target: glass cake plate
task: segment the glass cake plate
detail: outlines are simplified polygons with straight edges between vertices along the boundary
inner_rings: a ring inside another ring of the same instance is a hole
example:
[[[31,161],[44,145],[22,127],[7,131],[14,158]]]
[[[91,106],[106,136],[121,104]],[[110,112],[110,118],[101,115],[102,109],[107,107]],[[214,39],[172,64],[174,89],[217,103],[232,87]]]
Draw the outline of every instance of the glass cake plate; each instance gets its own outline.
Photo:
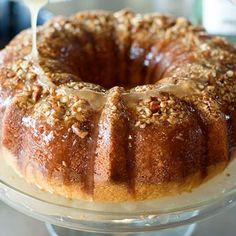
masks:
[[[17,210],[43,221],[55,225],[76,230],[92,232],[113,233],[129,233],[155,231],[174,228],[175,227],[194,223],[207,217],[214,215],[222,209],[233,205],[236,199],[236,160],[234,159],[222,173],[190,192],[181,194],[177,196],[167,197],[157,200],[152,200],[136,202],[116,203],[97,203],[90,201],[80,201],[67,199],[44,191],[28,183],[17,175],[14,172],[5,162],[1,156],[0,161],[0,199]],[[193,232],[194,224],[190,227],[186,228],[184,232]],[[48,225],[49,231],[56,230]],[[59,235],[51,233],[53,236]],[[192,235],[190,234],[181,234],[184,235]]]

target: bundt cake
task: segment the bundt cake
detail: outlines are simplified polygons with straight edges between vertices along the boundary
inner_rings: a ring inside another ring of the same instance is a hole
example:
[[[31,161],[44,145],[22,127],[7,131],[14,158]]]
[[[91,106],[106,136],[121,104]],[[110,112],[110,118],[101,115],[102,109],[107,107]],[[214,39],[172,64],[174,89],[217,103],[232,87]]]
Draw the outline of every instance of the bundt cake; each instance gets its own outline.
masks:
[[[13,169],[28,181],[47,191],[75,199],[92,199],[96,201],[119,201],[152,199],[189,191],[224,169],[229,162],[236,143],[236,49],[223,38],[208,35],[202,28],[193,25],[186,19],[157,14],[140,15],[128,10],[123,10],[115,13],[103,12],[82,12],[69,17],[57,17],[38,28],[39,66],[26,58],[31,49],[31,32],[27,30],[19,34],[0,53],[0,115],[1,125],[0,136],[3,156]]]

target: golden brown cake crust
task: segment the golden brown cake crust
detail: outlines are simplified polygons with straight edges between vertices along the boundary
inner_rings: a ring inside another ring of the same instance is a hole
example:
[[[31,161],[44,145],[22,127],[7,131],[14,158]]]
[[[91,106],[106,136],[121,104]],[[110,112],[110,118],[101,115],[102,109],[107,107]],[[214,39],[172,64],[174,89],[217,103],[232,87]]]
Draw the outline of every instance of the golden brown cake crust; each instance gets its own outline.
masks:
[[[56,17],[38,29],[38,39],[39,61],[35,63],[25,58],[31,50],[31,37],[29,30],[20,33],[0,54],[0,97],[1,141],[5,158],[14,169],[29,182],[47,190],[68,197],[79,199],[93,199],[97,201],[118,201],[151,199],[175,194],[192,189],[224,169],[230,160],[230,154],[236,143],[236,115],[235,111],[236,91],[236,49],[222,38],[209,36],[203,29],[192,25],[185,19],[155,14],[141,15],[125,10],[113,14],[108,12],[83,12],[70,17]]]

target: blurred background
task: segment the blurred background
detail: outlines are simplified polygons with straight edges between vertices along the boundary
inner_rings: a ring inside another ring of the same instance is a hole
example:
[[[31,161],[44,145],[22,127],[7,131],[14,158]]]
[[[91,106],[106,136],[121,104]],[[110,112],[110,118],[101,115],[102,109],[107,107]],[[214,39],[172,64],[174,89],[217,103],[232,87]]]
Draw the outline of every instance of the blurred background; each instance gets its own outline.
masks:
[[[103,9],[112,11],[119,10],[123,8],[129,8],[141,13],[150,12],[157,12],[170,13],[179,16],[183,16],[188,18],[195,24],[202,24],[211,34],[219,34],[227,37],[234,43],[236,43],[236,5],[232,3],[235,0],[51,0],[49,4],[40,12],[38,23],[39,25],[54,15],[69,15],[78,11],[96,9]],[[0,0],[0,48],[4,46],[9,40],[21,30],[30,26],[29,13],[25,6],[23,5],[21,0]]]
[[[171,14],[178,16],[183,16],[189,19],[195,24],[202,24],[211,33],[225,36],[234,43],[236,43],[236,7],[231,0],[50,0],[49,4],[41,11],[38,20],[39,25],[46,21],[54,15],[69,15],[75,12],[85,10],[103,9],[113,11],[119,10],[123,8],[129,8],[137,12],[143,13],[148,12],[159,12]],[[22,30],[30,26],[30,18],[29,13],[25,6],[22,4],[22,0],[0,0],[0,49],[13,37]]]
[[[69,15],[75,12],[84,10],[101,9],[113,11],[119,10],[123,8],[129,8],[137,12],[143,13],[148,12],[159,12],[171,14],[178,16],[183,16],[189,19],[195,24],[202,24],[211,33],[225,36],[234,43],[236,43],[236,5],[234,4],[235,0],[50,0],[49,4],[40,12],[38,24],[41,24],[54,15]],[[30,20],[29,13],[25,6],[22,4],[22,0],[0,0],[0,48],[7,44],[8,41],[23,29],[30,27]]]

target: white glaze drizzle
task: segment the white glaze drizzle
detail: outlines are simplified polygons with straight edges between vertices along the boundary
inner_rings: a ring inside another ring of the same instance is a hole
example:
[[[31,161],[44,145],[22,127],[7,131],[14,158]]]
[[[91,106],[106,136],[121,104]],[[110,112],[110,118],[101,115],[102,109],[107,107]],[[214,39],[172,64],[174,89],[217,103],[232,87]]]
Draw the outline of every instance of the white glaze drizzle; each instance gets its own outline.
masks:
[[[37,22],[38,14],[41,8],[48,3],[48,0],[24,0],[24,2],[28,8],[30,12],[31,16],[31,20],[32,38],[32,43],[31,58],[34,60],[38,60],[37,40]]]

